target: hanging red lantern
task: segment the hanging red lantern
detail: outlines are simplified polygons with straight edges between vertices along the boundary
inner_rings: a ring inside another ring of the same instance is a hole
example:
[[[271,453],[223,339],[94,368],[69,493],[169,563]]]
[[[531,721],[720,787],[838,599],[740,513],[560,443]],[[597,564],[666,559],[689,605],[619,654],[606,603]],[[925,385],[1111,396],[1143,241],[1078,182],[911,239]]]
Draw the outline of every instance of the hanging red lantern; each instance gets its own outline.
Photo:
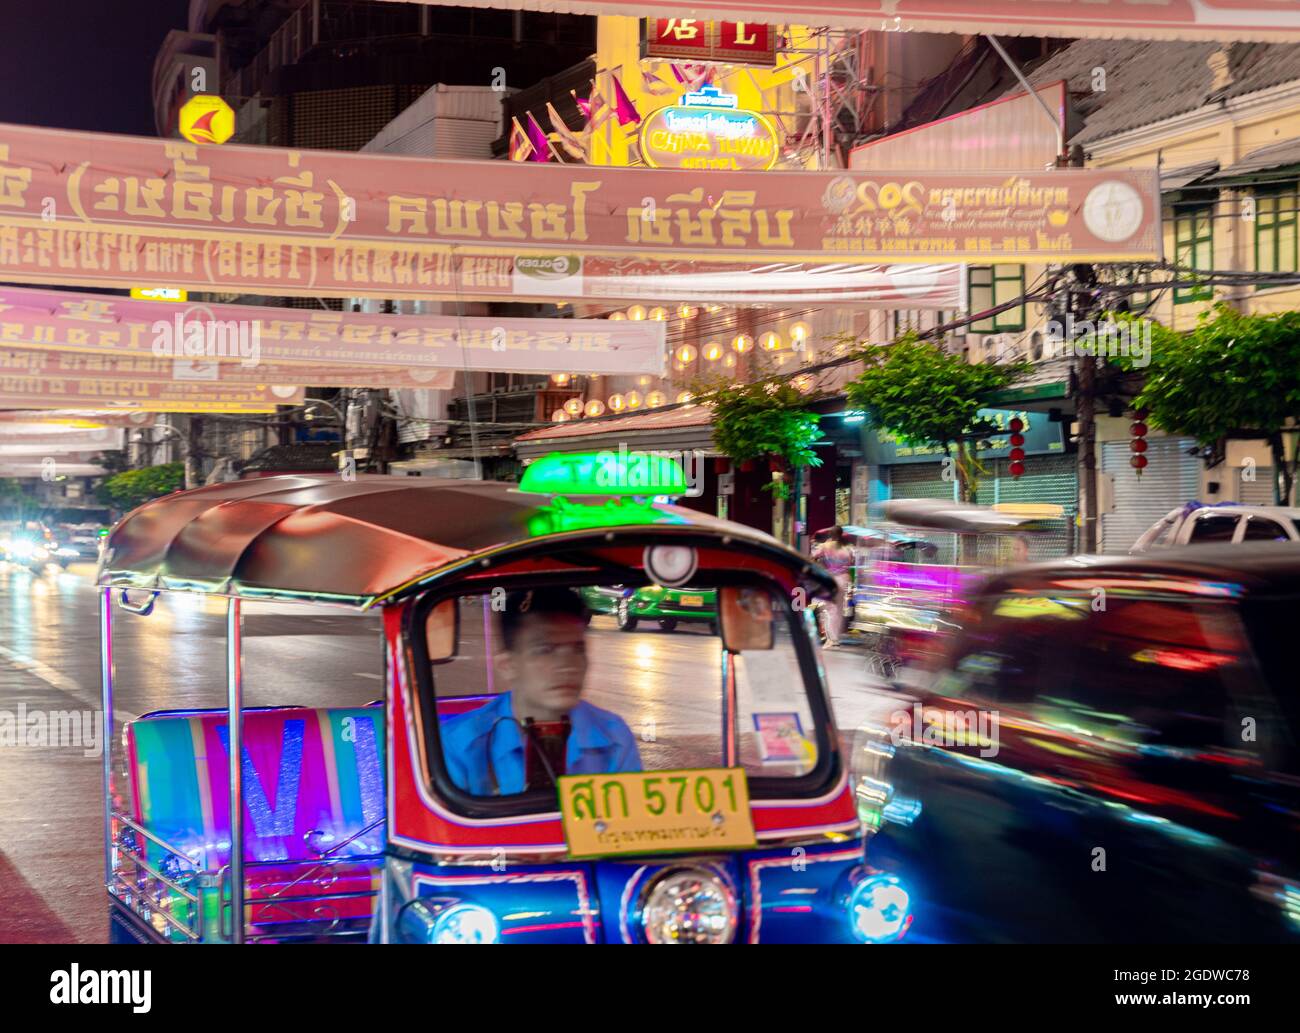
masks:
[[[1009,472],[1013,478],[1019,478],[1024,472],[1024,463],[1014,459],[1009,465]]]
[[[1022,447],[1025,443],[1025,439],[1023,435],[1019,433],[1014,433],[1010,435],[1010,444],[1014,447]]]
[[[1143,409],[1133,411],[1134,420],[1131,425],[1132,438],[1130,443],[1131,455],[1130,463],[1139,478],[1144,468],[1148,465],[1149,460],[1145,455],[1148,445],[1146,438],[1149,428],[1145,421],[1147,410]]]
[[[1009,455],[1010,460],[1014,462],[1023,462],[1025,455],[1023,448],[1016,447],[1011,449]]]
[[[1013,417],[1009,422],[1009,427],[1012,432],[1017,434],[1024,429],[1024,422],[1018,417]]]

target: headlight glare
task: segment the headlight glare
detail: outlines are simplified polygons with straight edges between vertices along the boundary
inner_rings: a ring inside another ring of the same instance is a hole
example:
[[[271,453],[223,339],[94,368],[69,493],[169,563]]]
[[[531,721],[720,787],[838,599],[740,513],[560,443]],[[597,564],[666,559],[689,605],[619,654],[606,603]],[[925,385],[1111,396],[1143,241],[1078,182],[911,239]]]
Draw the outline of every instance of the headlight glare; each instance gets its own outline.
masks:
[[[641,911],[641,928],[648,943],[730,943],[734,936],[739,915],[735,895],[720,877],[706,868],[673,868],[663,873],[650,884],[644,896]]]
[[[884,943],[900,939],[911,924],[910,895],[900,880],[894,875],[879,873],[868,876],[853,889],[849,899],[849,918],[855,936],[861,943]]]

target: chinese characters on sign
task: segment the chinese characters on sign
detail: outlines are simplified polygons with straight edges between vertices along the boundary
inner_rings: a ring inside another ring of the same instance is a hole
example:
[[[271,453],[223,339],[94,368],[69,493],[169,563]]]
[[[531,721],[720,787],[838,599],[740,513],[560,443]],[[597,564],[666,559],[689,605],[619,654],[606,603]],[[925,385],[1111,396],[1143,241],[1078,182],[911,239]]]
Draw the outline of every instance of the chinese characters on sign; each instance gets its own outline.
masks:
[[[718,22],[688,18],[644,19],[642,26],[642,57],[749,65],[772,66],[776,61],[776,34],[774,26],[753,22]]]

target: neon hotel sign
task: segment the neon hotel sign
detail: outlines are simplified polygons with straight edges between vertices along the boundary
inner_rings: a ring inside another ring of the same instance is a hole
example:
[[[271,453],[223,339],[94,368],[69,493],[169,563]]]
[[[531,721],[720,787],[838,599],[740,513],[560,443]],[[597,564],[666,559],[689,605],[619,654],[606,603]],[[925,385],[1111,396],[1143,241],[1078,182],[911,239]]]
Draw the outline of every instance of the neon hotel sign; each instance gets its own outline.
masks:
[[[699,92],[686,94],[684,104],[661,108],[651,113],[643,123],[641,134],[641,153],[647,164],[659,168],[742,170],[764,170],[772,168],[778,155],[776,130],[760,113],[737,109],[735,95],[721,94],[716,88],[706,87]]]

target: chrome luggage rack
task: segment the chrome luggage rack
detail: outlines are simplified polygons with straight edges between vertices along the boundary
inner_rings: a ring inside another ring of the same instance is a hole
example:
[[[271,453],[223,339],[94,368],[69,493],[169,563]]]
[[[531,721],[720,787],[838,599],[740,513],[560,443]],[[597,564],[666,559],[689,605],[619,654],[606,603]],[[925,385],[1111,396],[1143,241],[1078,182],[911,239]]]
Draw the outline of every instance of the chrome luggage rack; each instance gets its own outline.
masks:
[[[233,941],[230,864],[211,870],[118,810],[112,811],[112,878],[108,888],[113,897],[157,936],[173,942],[229,942]],[[381,827],[386,819],[380,818],[354,835],[307,860],[244,862],[244,901],[248,918],[243,931],[243,943],[364,936],[368,930],[377,890],[334,891],[340,866],[381,869],[384,854],[340,855],[336,852]],[[258,869],[276,869],[292,876],[267,895],[252,897],[247,877]],[[340,901],[370,899],[367,916],[342,917],[336,904]],[[203,891],[215,891],[216,917],[204,916]],[[155,864],[149,861],[144,840],[162,850],[163,858]],[[305,886],[313,892],[290,893]],[[304,837],[310,842],[314,832]]]

